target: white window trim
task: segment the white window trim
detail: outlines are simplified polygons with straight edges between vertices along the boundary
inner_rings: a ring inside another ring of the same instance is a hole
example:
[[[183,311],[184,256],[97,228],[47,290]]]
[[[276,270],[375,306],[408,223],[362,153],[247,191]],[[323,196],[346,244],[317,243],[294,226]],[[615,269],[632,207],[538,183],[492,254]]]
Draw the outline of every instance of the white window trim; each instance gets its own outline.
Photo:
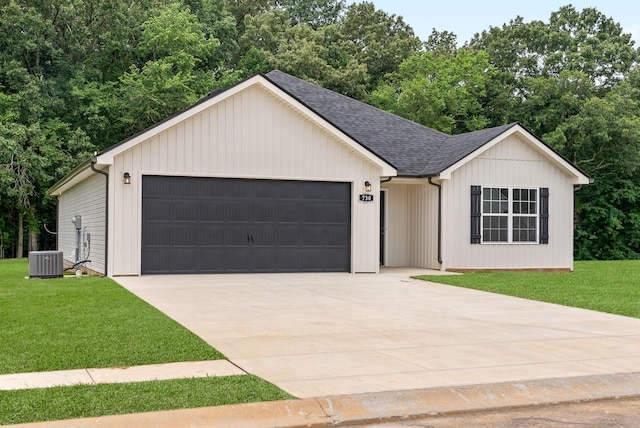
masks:
[[[480,244],[485,245],[535,245],[539,244],[540,234],[540,189],[535,187],[512,187],[500,185],[491,186],[482,185],[480,199],[481,206],[480,231]],[[495,189],[508,189],[508,213],[484,213],[484,188]],[[484,241],[484,220],[485,216],[504,216],[508,218],[507,223],[507,241]],[[513,189],[518,190],[536,190],[536,214],[513,214]],[[536,234],[535,241],[513,241],[513,217],[535,217],[536,229]]]

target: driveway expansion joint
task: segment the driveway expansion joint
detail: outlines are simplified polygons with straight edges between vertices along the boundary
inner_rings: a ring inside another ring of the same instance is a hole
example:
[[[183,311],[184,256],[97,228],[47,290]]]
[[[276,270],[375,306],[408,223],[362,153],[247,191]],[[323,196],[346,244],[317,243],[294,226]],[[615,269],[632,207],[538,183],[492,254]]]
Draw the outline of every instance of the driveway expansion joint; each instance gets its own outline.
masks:
[[[84,369],[86,372],[88,376],[91,380],[92,385],[93,384],[94,384],[98,383],[96,381],[91,374],[90,370],[88,369]]]

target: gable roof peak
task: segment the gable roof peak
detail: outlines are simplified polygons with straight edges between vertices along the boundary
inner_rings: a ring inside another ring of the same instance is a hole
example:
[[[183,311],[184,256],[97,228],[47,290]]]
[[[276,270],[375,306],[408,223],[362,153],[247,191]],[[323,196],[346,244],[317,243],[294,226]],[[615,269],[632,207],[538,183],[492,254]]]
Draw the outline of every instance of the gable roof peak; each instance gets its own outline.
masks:
[[[402,176],[416,176],[423,170],[426,161],[434,156],[442,143],[447,139],[449,135],[380,109],[373,106],[303,80],[278,70],[275,70],[264,75],[268,80],[364,147],[394,166]]]

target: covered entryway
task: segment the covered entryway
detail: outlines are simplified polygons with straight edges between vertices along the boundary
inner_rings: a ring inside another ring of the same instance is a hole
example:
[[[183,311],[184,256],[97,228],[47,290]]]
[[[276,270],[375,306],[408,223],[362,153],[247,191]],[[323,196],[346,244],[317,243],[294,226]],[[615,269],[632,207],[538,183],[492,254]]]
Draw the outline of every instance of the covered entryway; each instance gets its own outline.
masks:
[[[351,259],[351,183],[337,182],[322,182],[163,176],[143,176],[142,195],[142,247],[141,274],[261,272],[349,272]]]

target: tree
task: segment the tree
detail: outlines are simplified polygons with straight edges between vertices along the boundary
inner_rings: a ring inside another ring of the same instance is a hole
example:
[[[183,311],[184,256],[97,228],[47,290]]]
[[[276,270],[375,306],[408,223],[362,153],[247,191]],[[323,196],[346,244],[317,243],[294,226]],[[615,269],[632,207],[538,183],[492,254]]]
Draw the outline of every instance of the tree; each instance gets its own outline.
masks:
[[[0,80],[5,82],[3,93],[0,93],[0,202],[4,224],[14,224],[17,230],[15,234],[15,257],[23,257],[24,235],[25,227],[28,233],[28,250],[37,250],[37,236],[43,222],[42,208],[52,209],[47,198],[42,193],[81,159],[85,158],[93,148],[82,130],[72,128],[67,124],[58,119],[45,117],[47,102],[42,90],[43,86],[37,78],[29,74],[16,61],[6,61],[0,68]],[[10,88],[5,86],[11,79],[13,84]],[[20,77],[14,80],[11,76]]]
[[[423,44],[426,51],[431,52],[454,54],[458,50],[457,43],[457,37],[454,33],[446,31],[438,32],[437,30],[433,29],[427,40]]]
[[[237,29],[237,34],[241,37],[245,30],[245,18],[247,17],[256,16],[272,9],[274,5],[274,0],[226,0],[227,9],[235,18]]]
[[[413,29],[399,16],[389,15],[381,10],[376,9],[373,3],[366,2],[350,5],[339,23],[339,30],[341,37],[341,50],[361,64],[365,64],[370,78],[370,84],[369,89],[374,88],[379,80],[387,74],[396,70],[401,63],[420,51],[422,42],[414,35]]]
[[[640,56],[628,34],[623,34],[621,26],[591,7],[578,12],[570,5],[553,12],[548,22],[536,21],[526,23],[519,17],[500,28],[494,27],[475,37],[468,45],[476,51],[486,51],[498,72],[489,84],[484,110],[493,125],[516,121],[521,122],[594,178],[594,183],[576,193],[576,258],[634,258],[640,255],[638,232],[640,183],[637,177],[640,165],[638,90],[638,64]]]
[[[636,69],[629,75],[629,79],[616,87],[603,98],[591,97],[577,113],[544,138],[557,149],[594,178],[595,182],[578,192],[576,242],[577,258],[618,259],[640,257],[640,230],[638,226],[640,218],[640,71]]]
[[[622,81],[640,59],[640,55],[634,47],[629,34],[623,34],[621,26],[595,9],[587,8],[579,12],[571,6],[566,6],[552,13],[548,23],[537,21],[526,23],[520,16],[501,27],[493,27],[475,36],[469,43],[469,47],[475,51],[484,51],[488,53],[490,62],[499,72],[488,88],[487,113],[494,125],[515,121],[521,122],[538,134],[546,133],[575,113],[575,109],[563,110],[555,108],[553,124],[528,123],[523,117],[535,118],[536,112],[547,108],[536,101],[528,106],[526,102],[533,94],[549,89],[552,93],[540,96],[538,100],[565,97],[579,98],[582,102],[592,95],[602,95]],[[576,92],[572,92],[577,85],[577,81],[580,86]],[[545,83],[546,79],[554,84]]]
[[[293,26],[300,24],[305,24],[317,29],[336,23],[345,5],[345,0],[275,0],[276,7],[283,9],[290,22]]]
[[[0,218],[3,252],[6,246],[5,237],[9,237],[13,255],[22,257],[25,241],[30,250],[51,241],[38,235],[43,223],[50,223],[55,214],[54,206],[46,194],[47,189],[80,161],[87,159],[94,150],[115,142],[133,130],[137,131],[187,105],[211,89],[212,74],[206,68],[217,46],[217,40],[204,36],[198,21],[178,4],[150,1],[116,0],[112,2],[85,0],[62,2],[32,2],[12,0],[0,3]],[[26,231],[30,237],[27,241],[22,234]]]
[[[365,95],[368,77],[365,66],[359,63],[345,52],[335,47],[340,35],[336,26],[330,25],[317,29],[305,24],[291,25],[284,11],[274,10],[254,17],[247,16],[245,22],[246,30],[241,40],[241,46],[251,46],[249,51],[251,61],[257,68],[251,72],[261,72],[278,69],[349,96],[362,99]]]
[[[454,54],[447,53],[427,52],[417,55],[402,63],[398,71],[387,76],[371,96],[371,102],[380,107],[422,124],[447,133],[457,133],[476,130],[486,127],[488,120],[484,115],[481,101],[485,94],[487,83],[495,69],[489,64],[487,55],[482,52],[475,53],[465,49],[460,49]]]
[[[225,0],[186,0],[185,3],[196,17],[198,21],[202,26],[206,39],[219,40],[219,46],[209,58],[207,67],[214,71],[214,75],[223,75],[232,63],[236,60],[239,53],[239,47],[237,42],[238,36],[236,25],[236,20],[232,13],[227,9]]]
[[[610,88],[622,80],[638,60],[638,54],[633,47],[630,34],[624,34],[620,25],[593,8],[587,8],[579,12],[571,6],[565,6],[552,13],[549,22],[535,21],[526,24],[522,18],[518,17],[500,28],[492,27],[473,38],[470,43],[471,49],[488,51],[493,65],[517,78],[543,76],[558,76],[563,71],[572,71],[582,73],[590,78],[593,85],[602,88]]]
[[[73,86],[72,92],[74,104],[84,106],[75,113],[83,116],[76,121],[84,123],[93,141],[100,141],[99,148],[103,149],[157,122],[191,104],[214,88],[214,74],[208,69],[209,61],[221,44],[218,40],[205,34],[203,27],[189,10],[175,3],[157,10],[152,17],[140,24],[141,29],[138,44],[134,47],[135,60],[115,81],[89,82],[81,72],[72,80]]]

